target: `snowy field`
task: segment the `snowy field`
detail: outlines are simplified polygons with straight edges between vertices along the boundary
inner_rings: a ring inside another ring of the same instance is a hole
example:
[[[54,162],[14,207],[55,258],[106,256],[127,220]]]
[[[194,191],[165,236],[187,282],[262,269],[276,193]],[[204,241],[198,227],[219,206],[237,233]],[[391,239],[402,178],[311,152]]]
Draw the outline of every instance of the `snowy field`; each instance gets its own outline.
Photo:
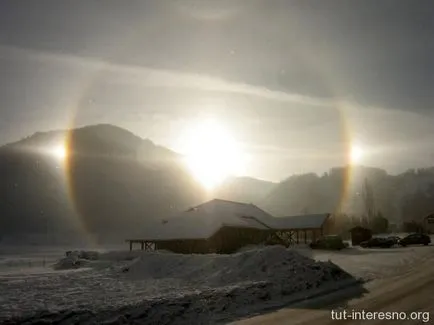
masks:
[[[181,255],[164,252],[100,252],[94,260],[80,259],[76,254],[64,259],[58,251],[15,260],[10,257],[16,255],[0,256],[0,323],[9,324],[204,324],[222,323],[267,309],[284,305],[319,293],[326,290],[337,289],[354,282],[359,278],[370,280],[389,276],[417,265],[418,260],[434,257],[434,246],[381,249],[348,248],[340,252],[314,251],[302,246],[292,249],[286,249],[280,246],[246,249],[234,255]],[[46,265],[38,265],[37,260]]]

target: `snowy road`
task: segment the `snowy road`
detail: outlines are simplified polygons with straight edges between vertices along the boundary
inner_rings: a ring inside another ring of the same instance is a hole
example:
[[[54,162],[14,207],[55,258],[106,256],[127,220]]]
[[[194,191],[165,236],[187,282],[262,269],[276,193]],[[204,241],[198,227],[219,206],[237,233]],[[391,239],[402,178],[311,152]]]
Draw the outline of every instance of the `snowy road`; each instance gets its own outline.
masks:
[[[389,317],[396,317],[393,322],[397,324],[432,324],[434,316],[434,303],[432,297],[434,290],[434,259],[432,257],[420,262],[400,274],[368,283],[364,286],[368,292],[360,298],[347,300],[342,300],[342,296],[334,294],[329,297],[322,298],[320,302],[312,301],[295,307],[282,309],[278,311],[232,323],[230,325],[257,325],[261,324],[276,325],[297,324],[323,325],[332,324],[362,324],[367,320],[353,320],[348,317],[344,320],[332,319],[331,311],[344,310],[350,313],[354,310],[369,312],[402,312],[401,316],[396,314]],[[368,324],[385,324],[384,320],[368,320]],[[397,320],[397,317],[414,317],[418,319]],[[411,314],[415,312],[420,314]]]

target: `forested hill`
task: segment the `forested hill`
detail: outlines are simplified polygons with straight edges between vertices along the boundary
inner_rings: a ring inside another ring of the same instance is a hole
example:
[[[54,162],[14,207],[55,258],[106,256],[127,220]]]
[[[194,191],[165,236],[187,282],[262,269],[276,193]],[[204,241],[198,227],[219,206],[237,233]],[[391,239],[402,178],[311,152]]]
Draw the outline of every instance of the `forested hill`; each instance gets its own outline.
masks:
[[[0,234],[9,238],[18,238],[27,234],[47,234],[52,239],[65,239],[66,234],[73,236],[91,234],[97,239],[121,238],[137,235],[147,219],[161,217],[200,202],[204,199],[204,193],[199,185],[193,181],[180,162],[179,155],[165,148],[154,145],[151,141],[142,139],[126,130],[110,125],[96,125],[70,130],[68,138],[68,156],[65,163],[49,150],[61,144],[66,135],[64,131],[37,133],[27,138],[0,148],[0,177],[1,181],[0,194]]]

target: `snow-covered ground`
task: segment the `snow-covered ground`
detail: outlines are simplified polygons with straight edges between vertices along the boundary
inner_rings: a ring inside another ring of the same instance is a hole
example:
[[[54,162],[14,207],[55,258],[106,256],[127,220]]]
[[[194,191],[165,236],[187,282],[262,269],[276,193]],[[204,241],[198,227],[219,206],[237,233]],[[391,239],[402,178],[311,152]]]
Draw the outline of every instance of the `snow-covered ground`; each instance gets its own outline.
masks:
[[[228,255],[181,255],[164,252],[102,252],[93,260],[80,259],[77,255],[55,260],[46,257],[46,266],[25,267],[25,262],[19,270],[8,268],[4,256],[0,256],[0,323],[15,324],[5,320],[14,316],[33,315],[28,321],[46,320],[45,324],[77,324],[92,320],[99,324],[115,324],[130,323],[134,319],[140,319],[139,324],[207,324],[219,322],[281,305],[354,282],[356,278],[374,279],[405,271],[419,260],[434,257],[434,246],[384,249],[369,249],[351,248],[338,252],[313,251],[301,245],[295,249],[286,249],[280,246],[247,248],[236,254]],[[16,325],[23,320],[15,319]]]
[[[64,316],[62,310],[67,310],[82,321],[91,310],[99,322],[109,320],[113,317],[129,314],[133,317],[142,319],[141,323],[145,324],[170,323],[169,319],[179,324],[208,323],[226,318],[230,315],[237,314],[242,315],[294,299],[297,293],[307,294],[321,289],[339,286],[342,281],[353,281],[351,276],[330,262],[317,262],[296,252],[279,246],[244,251],[231,255],[183,255],[164,252],[121,252],[101,253],[96,260],[81,260],[74,254],[57,262],[49,273],[3,274],[0,278],[0,319],[25,314],[29,315],[42,310],[49,310],[51,314],[44,314],[54,323],[58,323],[59,318]]]
[[[339,252],[314,251],[307,249],[299,249],[300,253],[313,258],[319,261],[331,261],[339,266],[344,270],[356,277],[366,280],[370,280],[379,279],[402,273],[407,271],[414,267],[419,267],[417,262],[429,258],[434,258],[434,246],[410,246],[404,248],[400,247],[385,249],[375,249],[349,248]]]

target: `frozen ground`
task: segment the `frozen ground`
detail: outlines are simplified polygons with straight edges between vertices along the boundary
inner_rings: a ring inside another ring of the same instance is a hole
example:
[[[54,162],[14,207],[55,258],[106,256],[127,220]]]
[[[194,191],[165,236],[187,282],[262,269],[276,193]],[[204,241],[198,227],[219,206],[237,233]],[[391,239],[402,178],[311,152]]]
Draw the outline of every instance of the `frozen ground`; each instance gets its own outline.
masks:
[[[101,253],[96,261],[81,260],[74,256],[60,260],[52,268],[52,264],[30,268],[22,267],[20,271],[7,271],[0,257],[0,309],[0,322],[15,324],[4,319],[14,316],[30,315],[28,325],[44,319],[44,324],[74,324],[83,323],[114,324],[131,323],[135,319],[141,319],[137,324],[211,324],[284,304],[325,290],[334,289],[349,283],[360,277],[368,280],[383,277],[400,272],[417,265],[418,260],[434,257],[434,247],[414,247],[371,250],[352,248],[338,252],[313,251],[301,246],[296,249],[288,250],[278,246],[263,248],[248,248],[234,255],[180,255],[168,253],[117,252]],[[24,322],[22,318],[14,320],[16,324]]]

